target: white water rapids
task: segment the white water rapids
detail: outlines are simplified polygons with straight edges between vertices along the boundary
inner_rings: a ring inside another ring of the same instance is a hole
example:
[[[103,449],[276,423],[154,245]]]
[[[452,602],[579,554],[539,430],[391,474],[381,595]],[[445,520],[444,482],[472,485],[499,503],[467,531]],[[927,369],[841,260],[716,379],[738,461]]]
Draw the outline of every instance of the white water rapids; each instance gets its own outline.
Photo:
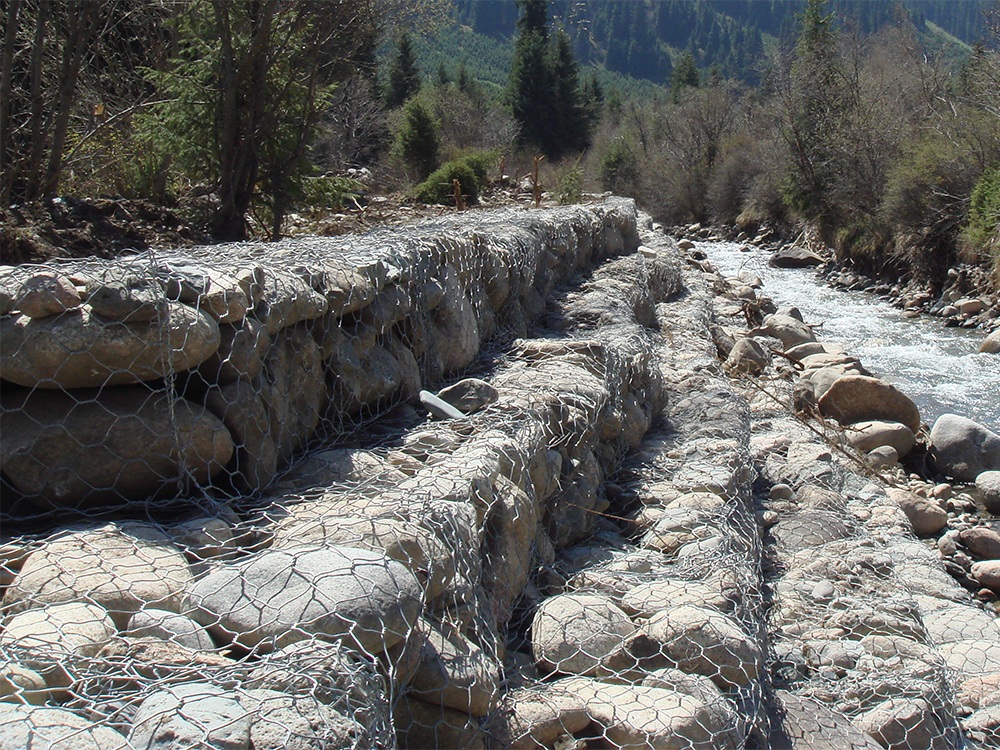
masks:
[[[754,273],[765,283],[761,293],[772,298],[778,307],[795,306],[800,310],[806,323],[823,323],[816,331],[818,340],[839,345],[861,360],[864,366],[875,375],[894,384],[918,404],[923,422],[930,426],[942,413],[952,413],[967,417],[996,432],[1000,432],[1000,355],[977,353],[985,334],[979,331],[945,327],[941,319],[928,317],[908,318],[887,302],[869,293],[843,291],[826,286],[810,269],[779,269],[768,266],[769,254],[752,248],[750,252],[741,252],[739,244],[724,242],[697,242],[695,246],[707,253],[709,259],[725,277],[735,277],[742,271]]]

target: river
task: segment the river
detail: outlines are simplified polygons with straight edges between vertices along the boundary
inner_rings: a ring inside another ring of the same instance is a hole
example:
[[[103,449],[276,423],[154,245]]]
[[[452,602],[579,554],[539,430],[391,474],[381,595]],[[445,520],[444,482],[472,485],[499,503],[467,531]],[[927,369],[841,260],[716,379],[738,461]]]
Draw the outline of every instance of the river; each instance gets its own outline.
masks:
[[[779,269],[768,266],[769,254],[752,248],[750,252],[742,252],[739,244],[724,242],[697,242],[695,246],[707,253],[709,260],[727,277],[746,271],[756,274],[764,283],[762,293],[772,298],[777,306],[796,306],[807,323],[823,323],[817,331],[818,340],[838,344],[855,356],[875,375],[893,383],[917,404],[923,421],[930,426],[942,413],[952,413],[968,417],[996,432],[1000,432],[1000,355],[977,353],[985,334],[979,331],[945,327],[941,319],[924,316],[909,319],[887,302],[872,294],[839,290],[826,286],[810,269]]]

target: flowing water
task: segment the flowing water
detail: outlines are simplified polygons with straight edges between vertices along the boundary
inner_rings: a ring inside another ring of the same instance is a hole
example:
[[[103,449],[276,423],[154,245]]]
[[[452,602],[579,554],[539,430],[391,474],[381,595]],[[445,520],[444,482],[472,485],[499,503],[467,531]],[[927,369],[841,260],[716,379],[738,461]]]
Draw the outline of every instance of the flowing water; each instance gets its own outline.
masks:
[[[707,253],[710,261],[728,278],[742,271],[754,273],[764,282],[762,293],[772,298],[778,307],[796,306],[807,323],[824,323],[816,332],[818,340],[838,344],[855,356],[875,375],[893,383],[917,403],[923,421],[930,426],[941,413],[952,413],[968,417],[996,432],[1000,432],[1000,355],[977,353],[985,334],[979,331],[944,327],[941,319],[928,317],[906,318],[902,312],[876,296],[865,292],[849,292],[828,287],[809,269],[778,269],[768,266],[769,254],[753,249],[749,252],[740,252],[740,245],[726,242],[698,242],[697,247]]]

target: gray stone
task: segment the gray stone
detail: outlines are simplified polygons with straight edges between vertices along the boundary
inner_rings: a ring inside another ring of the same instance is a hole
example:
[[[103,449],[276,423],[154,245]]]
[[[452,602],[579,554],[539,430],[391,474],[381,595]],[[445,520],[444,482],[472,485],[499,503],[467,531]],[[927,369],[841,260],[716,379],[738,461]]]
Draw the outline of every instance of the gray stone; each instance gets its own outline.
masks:
[[[801,697],[787,691],[777,691],[776,696],[780,706],[779,718],[768,737],[768,746],[774,750],[880,750],[881,746],[865,734],[844,715],[814,700]]]
[[[234,640],[244,646],[266,651],[316,636],[326,639],[346,635],[369,653],[378,653],[402,640],[415,623],[421,600],[420,584],[409,570],[383,553],[345,547],[264,552],[237,563],[220,566],[190,586],[185,604],[193,618],[227,641]]]
[[[21,612],[8,618],[0,635],[0,646],[5,652],[17,654],[22,665],[39,672],[49,687],[66,687],[69,683],[68,675],[61,668],[52,668],[52,662],[70,660],[74,657],[94,657],[116,632],[113,622],[104,608],[92,603],[67,602]]]
[[[772,254],[769,260],[769,265],[779,268],[801,268],[821,265],[825,261],[822,257],[804,247],[796,245],[786,245]]]
[[[0,337],[5,343],[0,357],[0,378],[20,385],[49,389],[100,387],[150,381],[196,367],[210,357],[220,346],[219,326],[209,315],[181,303],[169,302],[163,316],[148,321],[134,322],[104,321],[85,306],[58,315],[34,320],[25,315],[0,318]]]
[[[109,502],[136,501],[175,494],[181,489],[205,485],[226,466],[234,450],[232,438],[222,422],[202,406],[141,386],[123,386],[69,393],[44,391],[14,392],[0,396],[3,412],[0,453],[6,476],[25,495],[46,507],[76,507]]]
[[[81,304],[81,299],[74,284],[67,277],[54,273],[39,273],[28,278],[21,286],[16,297],[15,306],[24,315],[34,319],[41,319],[60,314],[77,307]]]
[[[194,682],[171,686],[153,693],[144,699],[136,712],[128,739],[132,745],[150,750],[185,750],[196,748],[203,750],[250,750],[251,715],[238,699],[237,695],[207,682]]]
[[[113,321],[142,322],[162,316],[166,309],[166,301],[159,283],[150,278],[136,275],[128,275],[121,278],[108,278],[100,281],[92,279],[88,280],[85,287],[87,304],[101,317]]]
[[[891,487],[886,489],[889,499],[896,503],[904,511],[912,526],[914,534],[918,536],[927,536],[935,534],[946,526],[948,521],[948,514],[938,505],[936,500],[929,499],[909,491]]]
[[[573,593],[551,597],[541,604],[534,615],[531,632],[533,653],[537,661],[553,671],[577,674],[595,674],[601,661],[621,647],[624,640],[635,631],[635,627],[627,615],[608,598],[596,595]]]
[[[1000,705],[993,705],[974,712],[963,720],[961,724],[969,739],[976,741],[982,747],[995,747],[1000,745]]]
[[[484,381],[474,378],[467,378],[439,391],[437,397],[450,404],[463,413],[470,414],[496,401],[500,395],[496,388]]]
[[[291,273],[272,273],[267,274],[263,287],[263,296],[253,309],[253,316],[267,327],[268,334],[273,336],[280,330],[305,320],[311,320],[322,316],[329,308],[327,298],[313,289],[308,279]]]
[[[885,445],[875,448],[866,454],[865,460],[868,465],[877,471],[884,469],[890,469],[898,465],[900,456],[895,448],[889,445]]]
[[[778,522],[770,531],[782,549],[792,552],[820,545],[850,536],[850,529],[839,514],[824,510],[814,509],[805,509],[789,515]]]
[[[154,526],[138,522],[117,522],[102,526],[67,530],[51,538],[41,547],[29,555],[13,583],[5,592],[3,602],[6,610],[16,612],[39,606],[75,601],[89,601],[104,607],[119,628],[125,628],[132,614],[148,606],[177,611],[184,591],[193,580],[185,558],[168,537]]]
[[[43,705],[49,700],[50,696],[45,678],[42,674],[20,664],[9,662],[0,668],[0,702],[17,703],[28,705]]]
[[[500,679],[499,666],[483,649],[455,630],[446,631],[425,622],[421,629],[425,636],[420,663],[410,683],[409,693],[431,703],[463,711],[474,716],[485,716],[498,705]]]
[[[133,638],[154,637],[173,642],[193,650],[211,650],[216,647],[209,634],[203,627],[187,617],[172,612],[150,608],[138,611],[130,618],[125,635]]]
[[[648,664],[650,668],[675,667],[684,671],[706,676],[723,689],[744,685],[757,678],[762,668],[762,657],[757,646],[739,627],[733,619],[710,608],[692,605],[679,605],[651,617],[626,644],[626,651],[642,665]]]
[[[978,474],[975,479],[975,484],[977,492],[987,511],[995,515],[1000,515],[1000,470],[995,470],[991,471],[985,471]]]
[[[979,348],[979,353],[1000,353],[1000,327],[989,334],[982,343]]]
[[[507,694],[492,724],[506,747],[512,750],[534,750],[551,747],[561,735],[570,735],[583,730],[592,722],[582,698],[569,691],[561,688],[557,682],[538,687],[516,689]]]
[[[236,486],[249,492],[256,492],[269,485],[277,474],[279,463],[278,447],[271,432],[271,422],[263,396],[265,386],[258,377],[253,383],[243,380],[237,380],[224,386],[210,388],[205,398],[206,406],[228,429],[235,445],[235,461],[226,467]]]
[[[626,748],[648,748],[652,750],[709,750],[729,750],[741,747],[743,739],[731,722],[731,712],[723,710],[717,704],[708,704],[672,690],[641,685],[621,685],[604,683],[584,677],[570,677],[554,684],[580,697],[592,719],[603,728],[603,735],[612,746]]]
[[[464,419],[466,415],[453,405],[433,394],[425,390],[421,390],[418,395],[420,402],[427,410],[430,414],[439,419]]]
[[[818,401],[819,410],[822,414],[835,418],[841,425],[852,425],[860,422],[882,420],[902,423],[915,434],[920,428],[920,419],[917,407],[909,398],[890,383],[874,378],[857,375],[845,375],[836,380],[830,388]]]
[[[277,550],[289,550],[305,546],[338,546],[362,548],[385,553],[389,558],[401,562],[426,586],[428,598],[440,596],[455,575],[455,561],[449,548],[429,530],[411,522],[392,518],[357,517],[331,513],[329,506],[302,503],[291,508],[288,516],[280,521],[274,529],[271,548]]]
[[[781,341],[784,348],[789,349],[807,343],[816,341],[812,328],[802,322],[788,316],[771,315],[764,319],[764,324],[761,328],[750,331],[751,336],[759,333],[776,338]]]
[[[707,704],[726,699],[718,686],[707,677],[701,675],[689,674],[678,669],[669,667],[652,671],[644,677],[641,684],[648,687],[655,687],[674,691],[694,698]]]
[[[267,690],[291,695],[308,696],[321,703],[347,708],[359,719],[366,720],[371,718],[370,713],[377,710],[388,700],[381,679],[367,660],[342,642],[328,642],[317,640],[296,641],[266,655],[251,669],[241,687],[251,690]]]
[[[851,445],[863,453],[868,453],[876,448],[883,446],[890,446],[894,448],[900,458],[905,457],[915,445],[915,437],[913,432],[905,425],[899,423],[876,421],[854,423],[845,429],[845,433]]]
[[[855,719],[856,724],[883,747],[889,750],[906,750],[917,747],[932,750],[943,750],[952,746],[929,705],[925,700],[918,699],[889,698]]]
[[[930,434],[929,453],[937,470],[955,479],[966,482],[974,482],[977,476],[983,472],[1000,470],[1000,436],[984,427],[966,418],[951,414],[944,414],[936,420]]]
[[[638,585],[631,589],[622,597],[621,608],[632,616],[648,618],[672,606],[687,604],[706,606],[723,612],[732,608],[732,602],[717,588],[702,582],[667,579],[661,579]]]
[[[962,544],[966,546],[974,556],[984,559],[1000,559],[1000,534],[991,528],[985,527],[974,527],[961,530],[959,538]]]
[[[199,373],[210,383],[225,385],[240,379],[247,381],[253,380],[261,371],[266,353],[270,346],[271,340],[266,328],[262,323],[251,318],[245,318],[236,323],[220,325],[220,345],[217,351],[205,360],[198,368]]]
[[[33,707],[8,703],[0,703],[0,723],[3,727],[0,737],[0,750],[133,750],[124,736],[105,726],[91,722],[69,711],[57,708]]]
[[[254,750],[319,750],[327,748],[350,748],[360,750],[371,745],[364,727],[358,722],[356,717],[349,718],[340,712],[309,697],[290,695],[270,690],[250,690],[239,696],[240,703],[250,712],[250,747]]]
[[[724,368],[730,376],[747,375],[758,376],[765,371],[771,360],[770,352],[756,339],[752,337],[746,337],[736,341],[724,364]]]
[[[483,733],[478,720],[466,713],[424,701],[418,698],[405,695],[396,704],[393,716],[393,721],[400,750],[428,750],[434,748],[446,748],[457,750],[485,750]]]
[[[966,605],[949,604],[935,611],[923,615],[923,622],[931,642],[936,644],[978,639],[1000,641],[1000,628],[995,617],[980,609]]]

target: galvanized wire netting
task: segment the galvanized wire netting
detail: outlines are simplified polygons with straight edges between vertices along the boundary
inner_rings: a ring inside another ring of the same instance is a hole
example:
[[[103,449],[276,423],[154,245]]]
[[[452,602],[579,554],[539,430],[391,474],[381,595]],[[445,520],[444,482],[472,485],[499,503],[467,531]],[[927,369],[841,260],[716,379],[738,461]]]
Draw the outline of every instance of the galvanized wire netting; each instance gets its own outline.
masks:
[[[684,443],[683,413],[670,422],[658,306],[678,290],[678,267],[669,242],[640,252],[632,204],[612,201],[592,207],[483,215],[361,237],[250,244],[4,270],[2,324],[3,622],[0,643],[7,747],[30,735],[61,746],[326,747],[568,747],[601,739],[613,744],[678,742],[708,747],[743,745],[759,695],[751,542],[728,530],[744,512],[738,490],[712,485],[718,505],[688,520],[719,527],[718,540],[679,557],[648,540],[647,520],[669,514],[669,499],[654,488],[682,471],[674,465],[616,473],[655,421],[665,452]],[[643,586],[719,594],[659,623],[641,592]],[[724,458],[734,466],[745,458],[745,435]],[[609,591],[593,582],[608,574],[621,579]],[[714,575],[721,560],[732,575]],[[722,644],[701,642],[710,630]]]

